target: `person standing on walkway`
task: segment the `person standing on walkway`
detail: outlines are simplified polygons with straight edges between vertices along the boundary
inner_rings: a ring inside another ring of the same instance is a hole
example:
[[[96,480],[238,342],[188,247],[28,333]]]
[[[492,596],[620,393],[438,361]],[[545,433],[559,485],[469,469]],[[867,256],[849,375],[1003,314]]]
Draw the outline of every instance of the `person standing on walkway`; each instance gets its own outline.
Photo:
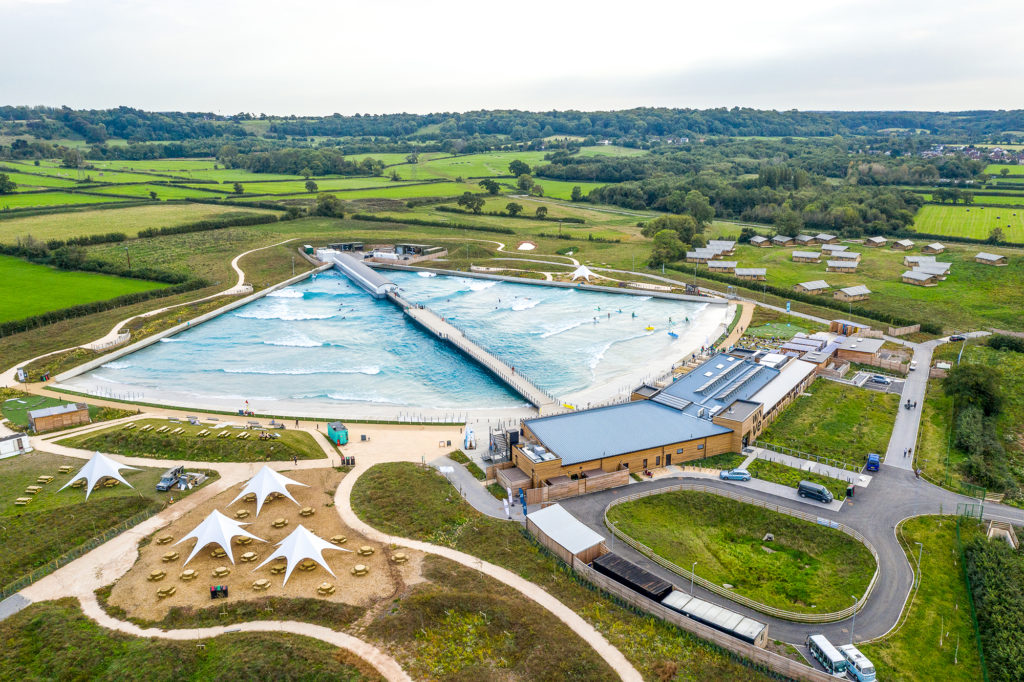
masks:
[[[293,454],[293,465],[297,466],[297,455]]]

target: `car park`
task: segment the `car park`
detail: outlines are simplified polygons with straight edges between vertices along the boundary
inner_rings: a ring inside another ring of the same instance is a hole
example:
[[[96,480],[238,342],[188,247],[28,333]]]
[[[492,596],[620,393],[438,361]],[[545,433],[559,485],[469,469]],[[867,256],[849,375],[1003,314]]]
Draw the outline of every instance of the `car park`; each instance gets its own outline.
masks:
[[[889,385],[893,382],[891,379],[882,375],[876,375],[871,375],[870,381],[873,383],[885,385]]]
[[[805,480],[800,482],[798,486],[798,493],[800,497],[815,499],[826,504],[830,503],[834,500],[832,494],[825,486]]]

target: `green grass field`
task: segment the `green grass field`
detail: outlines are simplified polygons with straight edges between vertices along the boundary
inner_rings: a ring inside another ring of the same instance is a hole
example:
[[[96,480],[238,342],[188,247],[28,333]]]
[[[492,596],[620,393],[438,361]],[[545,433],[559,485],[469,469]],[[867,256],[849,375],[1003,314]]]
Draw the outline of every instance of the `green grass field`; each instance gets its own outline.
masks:
[[[125,430],[122,425],[60,440],[61,445],[130,456],[217,462],[240,462],[286,461],[296,457],[300,459],[323,459],[326,455],[309,433],[291,430],[275,431],[281,437],[264,441],[258,440],[259,431],[250,431],[247,439],[236,438],[244,431],[228,428],[229,437],[219,438],[220,429],[212,431],[207,436],[199,437],[195,434],[210,428],[211,424],[196,426],[174,423],[161,419],[141,419],[134,422],[138,425],[135,429]],[[172,430],[181,427],[183,431],[173,436],[168,432],[158,433],[154,430],[167,425]],[[146,425],[153,425],[153,430],[145,432],[139,430]]]
[[[1013,164],[990,164],[985,169],[984,173],[997,177],[1001,177],[1000,173],[1004,168],[1008,170],[1010,175],[1024,175],[1024,166]]]
[[[91,679],[98,680],[131,679],[139,680],[214,679],[336,680],[340,682],[376,681],[383,679],[364,662],[329,644],[317,640],[284,633],[235,633],[204,640],[199,647],[196,642],[137,638],[102,628],[82,613],[75,598],[33,604],[0,624],[0,636],[6,644],[0,651],[0,667],[9,679]]]
[[[676,491],[645,497],[614,506],[608,511],[608,520],[620,530],[678,566],[688,568],[697,561],[696,574],[716,584],[731,584],[735,592],[770,606],[803,613],[824,613],[837,611],[851,606],[850,595],[863,595],[875,568],[875,562],[867,547],[839,531],[752,505],[734,501],[713,494],[687,491]],[[776,538],[769,543],[762,540],[767,532]]]
[[[974,205],[987,205],[991,204],[998,205],[1011,205],[1015,206],[1024,204],[1024,196],[1018,195],[1009,196],[989,195],[976,195],[974,198]],[[920,195],[928,201],[933,200],[931,195]],[[939,208],[944,207],[940,203]]]
[[[209,186],[206,190],[177,185],[149,184],[134,184],[130,185],[116,185],[108,187],[103,187],[89,190],[102,194],[127,196],[150,199],[150,192],[156,192],[158,200],[176,200],[194,198],[222,198],[226,196],[230,188],[223,186]]]
[[[91,178],[91,182],[104,183],[136,183],[159,179],[150,173],[133,173],[105,168],[81,169],[74,169],[42,164],[38,166],[28,162],[4,162],[4,164],[10,163],[12,167],[32,173],[42,173],[55,178],[85,181]]]
[[[403,179],[421,180],[435,178],[441,178],[454,181],[458,177],[465,179],[485,177],[510,177],[508,167],[512,160],[520,159],[532,167],[543,164],[546,152],[490,152],[454,157],[447,157],[394,167]]]
[[[220,165],[215,158],[203,159],[185,158],[181,159],[124,160],[91,160],[90,164],[98,168],[123,171],[136,171],[162,173],[169,173],[173,174],[178,171],[213,170],[216,165]]]
[[[540,184],[544,190],[544,196],[557,199],[566,200],[570,200],[573,187],[579,186],[584,197],[593,189],[604,186],[609,183],[577,181],[565,181],[540,178],[535,178],[535,184]],[[522,192],[515,185],[514,181],[507,181],[508,189],[509,193],[517,194]]]
[[[84,464],[85,460],[37,451],[0,461],[0,478],[4,483],[5,493],[0,499],[0,539],[5,547],[16,547],[18,551],[0,553],[0,586],[8,584],[142,511],[157,512],[172,494],[158,493],[154,488],[165,470],[160,468],[143,468],[121,471],[131,487],[122,484],[111,488],[101,486],[93,491],[86,501],[84,489],[70,487],[60,490]],[[54,476],[54,481],[44,485],[27,506],[14,506],[15,498],[22,496],[26,486],[36,484],[36,479],[43,474]],[[58,470],[63,465],[72,466],[72,474],[61,474]],[[193,491],[175,491],[172,496],[179,498]]]
[[[396,183],[385,177],[360,177],[318,179],[314,180],[318,187],[316,193],[339,190],[397,187],[401,187],[403,183]],[[305,180],[291,180],[285,181],[251,183],[246,186],[246,194],[250,195],[267,194],[308,194],[305,185]],[[231,191],[231,184],[224,184],[211,186],[227,192]],[[212,187],[209,185],[202,185],[206,187]]]
[[[30,235],[40,240],[63,239],[76,236],[122,232],[134,238],[141,229],[167,227],[206,220],[223,219],[268,212],[263,210],[244,207],[203,204],[186,204],[164,205],[155,204],[146,206],[135,206],[115,209],[89,210],[0,220],[0,242],[13,243],[20,237]]]
[[[6,172],[10,180],[17,184],[16,192],[29,191],[46,188],[58,188],[75,187],[81,184],[74,180],[43,175],[30,175],[25,173],[13,172]]]
[[[352,490],[352,507],[359,517],[377,529],[401,537],[414,538],[454,548],[504,567],[540,586],[595,627],[648,679],[680,679],[661,674],[666,670],[686,670],[686,679],[697,680],[742,679],[753,682],[768,678],[732,660],[729,656],[708,647],[699,640],[657,619],[636,614],[588,589],[570,577],[559,560],[525,537],[518,526],[482,515],[467,504],[440,473],[411,463],[377,464],[362,475]]]
[[[811,396],[797,398],[758,439],[760,440],[835,459],[860,466],[865,463],[868,453],[885,454],[901,396],[837,383],[824,379],[818,379],[807,389]]]
[[[1002,229],[1007,241],[1024,242],[1024,211],[1015,209],[995,208],[980,206],[967,207],[926,205],[919,210],[914,223],[914,229],[927,234],[957,236],[978,239],[987,239],[992,229],[998,227]],[[989,199],[994,197],[979,197],[975,199]],[[998,199],[1010,199],[1005,196]]]
[[[822,279],[834,289],[863,284],[872,291],[870,299],[854,305],[886,313],[940,322],[952,329],[975,328],[987,326],[1024,331],[1024,317],[1019,314],[1020,291],[1024,289],[1024,258],[1021,251],[990,246],[947,243],[945,252],[937,256],[937,261],[953,263],[950,276],[935,287],[919,287],[902,282],[901,274],[909,268],[902,263],[905,255],[920,255],[920,247],[931,240],[918,239],[914,250],[907,252],[867,248],[859,244],[849,244],[849,250],[860,252],[863,257],[855,273],[826,273],[826,263],[801,263],[792,261],[793,249],[783,248],[762,249],[738,244],[734,258],[741,267],[766,267],[768,284],[789,289],[801,282]],[[1010,259],[1010,266],[997,268],[976,263],[973,256],[981,250],[1006,254]],[[838,310],[826,314],[832,318],[843,314]],[[1002,211],[1005,218],[1006,209],[988,209],[981,212]],[[756,281],[749,288],[760,295]],[[698,265],[698,273],[706,270],[706,265]],[[924,210],[934,208],[942,211],[942,207],[926,206]],[[682,268],[691,269],[691,264],[681,264]],[[725,290],[725,284],[718,284],[717,288]]]
[[[20,193],[0,195],[0,211],[21,208],[61,206],[84,204],[93,204],[124,201],[124,199],[113,197],[108,197],[86,194],[59,192],[47,192],[43,193]]]
[[[333,194],[343,200],[349,200],[373,198],[403,199],[421,197],[447,197],[458,196],[467,191],[474,192],[480,191],[480,187],[470,183],[438,182],[440,183],[418,184],[406,187],[396,183],[377,189],[362,189],[344,190],[329,192],[320,192]],[[300,194],[282,195],[275,195],[283,199],[291,199],[304,197],[315,200],[315,195],[304,191]],[[259,185],[254,184],[249,186],[246,192],[259,193]],[[243,200],[247,197],[243,196],[233,198]]]
[[[640,156],[649,153],[645,150],[614,145],[596,145],[598,146],[581,147],[578,153],[579,156],[600,156],[621,157]]]
[[[125,294],[150,290],[167,286],[156,282],[124,278],[94,273],[65,271],[31,263],[9,256],[0,256],[0,280],[9,291],[17,292],[17,296],[0,296],[0,322],[24,318],[46,312],[84,303],[109,299]]]
[[[9,425],[16,425],[25,429],[29,427],[28,411],[67,404],[73,402],[53,397],[30,394],[22,394],[9,398],[5,398],[0,405],[0,412],[7,420]],[[89,405],[89,413],[93,422],[119,418],[131,415],[129,411],[112,408],[106,408],[93,405]]]
[[[912,565],[916,566],[919,550],[915,543],[920,542],[921,572],[920,587],[904,608],[902,625],[891,634],[871,644],[858,644],[858,648],[874,663],[879,680],[923,680],[937,677],[950,682],[974,682],[983,678],[970,615],[970,602],[956,548],[955,519],[931,516],[911,518],[902,523],[898,535]],[[962,536],[965,541],[978,530],[966,523],[962,529]]]

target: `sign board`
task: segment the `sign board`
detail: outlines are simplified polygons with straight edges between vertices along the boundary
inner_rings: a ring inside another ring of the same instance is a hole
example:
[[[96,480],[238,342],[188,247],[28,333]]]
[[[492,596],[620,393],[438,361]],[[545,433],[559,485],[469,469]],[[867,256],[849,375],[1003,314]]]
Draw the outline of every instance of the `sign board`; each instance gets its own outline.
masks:
[[[791,301],[787,301],[786,306],[786,311],[788,314],[791,310]]]

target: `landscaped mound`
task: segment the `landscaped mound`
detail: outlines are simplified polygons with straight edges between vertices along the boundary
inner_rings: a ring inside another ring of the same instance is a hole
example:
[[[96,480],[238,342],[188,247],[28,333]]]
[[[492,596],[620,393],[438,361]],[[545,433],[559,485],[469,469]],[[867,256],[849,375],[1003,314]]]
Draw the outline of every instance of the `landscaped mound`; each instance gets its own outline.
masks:
[[[709,493],[677,491],[645,497],[611,507],[607,519],[620,530],[678,566],[688,569],[697,561],[696,574],[719,585],[730,585],[732,591],[772,607],[803,613],[830,613],[852,606],[851,596],[862,597],[877,565],[867,547],[842,532],[752,505],[738,502]],[[769,533],[775,539],[765,540]]]

